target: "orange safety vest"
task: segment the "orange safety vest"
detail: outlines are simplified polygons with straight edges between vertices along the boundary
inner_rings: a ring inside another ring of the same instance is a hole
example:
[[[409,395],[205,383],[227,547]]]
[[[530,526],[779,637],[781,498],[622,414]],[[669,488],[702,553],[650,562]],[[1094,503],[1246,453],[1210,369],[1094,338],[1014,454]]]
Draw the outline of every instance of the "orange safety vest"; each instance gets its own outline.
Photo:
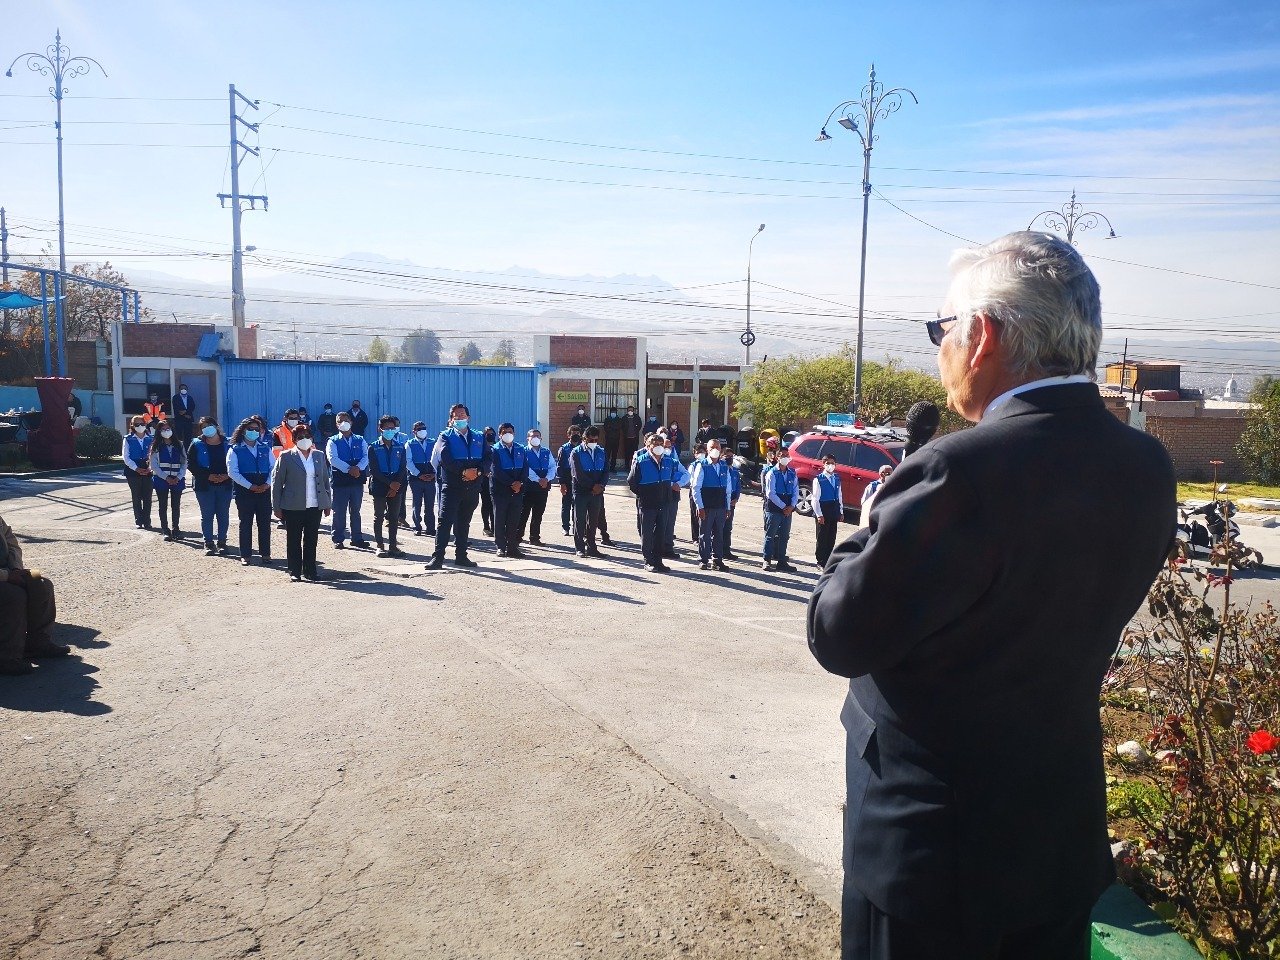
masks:
[[[149,402],[144,402],[144,408],[143,419],[146,424],[150,424],[154,420],[158,420],[162,422],[166,420],[166,414],[162,403],[153,404]]]
[[[292,449],[295,445],[292,431],[287,424],[282,424],[274,430],[274,435],[280,442],[284,450]]]

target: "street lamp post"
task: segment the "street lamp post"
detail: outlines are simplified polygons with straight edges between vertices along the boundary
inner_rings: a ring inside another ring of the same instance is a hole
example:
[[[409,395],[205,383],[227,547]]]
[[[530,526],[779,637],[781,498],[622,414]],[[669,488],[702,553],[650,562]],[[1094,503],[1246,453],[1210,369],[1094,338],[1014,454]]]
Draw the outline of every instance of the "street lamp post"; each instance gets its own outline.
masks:
[[[765,224],[761,223],[749,242],[746,296],[746,329],[739,339],[746,349],[744,366],[750,366],[750,349],[757,339],[751,328],[751,268],[754,239],[765,229]]]
[[[66,377],[64,326],[64,290],[66,270],[63,158],[62,100],[66,91],[64,81],[87,74],[96,66],[106,78],[105,69],[94,59],[81,56],[71,57],[69,49],[62,43],[59,30],[55,34],[55,43],[49,46],[44,53],[28,52],[16,57],[6,72],[6,77],[13,77],[12,68],[23,60],[31,70],[53,78],[53,84],[49,89],[56,102],[56,122],[59,270],[55,277],[55,309],[59,375]]]
[[[856,414],[861,406],[862,394],[862,372],[868,212],[871,187],[869,180],[871,153],[878,136],[874,130],[876,121],[884,119],[901,108],[904,93],[918,105],[918,100],[913,92],[906,88],[885,89],[883,84],[877,81],[873,63],[870,70],[869,81],[862,89],[860,98],[845,101],[837,105],[828,116],[816,140],[820,142],[832,139],[825,128],[837,114],[842,114],[838,121],[841,126],[858,136],[863,146],[862,209],[862,226],[855,373],[855,397],[852,412]]]
[[[1074,189],[1070,201],[1059,210],[1046,210],[1036,215],[1028,225],[1028,230],[1043,217],[1045,226],[1050,230],[1064,230],[1067,241],[1074,244],[1074,236],[1077,230],[1083,231],[1099,226],[1099,221],[1105,222],[1109,230],[1108,239],[1116,237],[1113,226],[1107,217],[1098,211],[1084,211],[1083,205],[1077,202]]]

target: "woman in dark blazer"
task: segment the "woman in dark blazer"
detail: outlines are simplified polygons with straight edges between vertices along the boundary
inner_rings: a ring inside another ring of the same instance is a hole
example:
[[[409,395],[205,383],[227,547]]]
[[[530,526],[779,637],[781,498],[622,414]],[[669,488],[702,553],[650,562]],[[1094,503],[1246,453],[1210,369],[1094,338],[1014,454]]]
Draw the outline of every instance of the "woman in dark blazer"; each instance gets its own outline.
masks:
[[[294,447],[280,453],[273,471],[271,481],[272,503],[276,517],[286,523],[287,563],[291,580],[296,582],[304,578],[311,583],[317,580],[316,550],[321,514],[329,517],[332,507],[329,464],[323,451],[316,448],[310,427],[301,423],[293,429]]]

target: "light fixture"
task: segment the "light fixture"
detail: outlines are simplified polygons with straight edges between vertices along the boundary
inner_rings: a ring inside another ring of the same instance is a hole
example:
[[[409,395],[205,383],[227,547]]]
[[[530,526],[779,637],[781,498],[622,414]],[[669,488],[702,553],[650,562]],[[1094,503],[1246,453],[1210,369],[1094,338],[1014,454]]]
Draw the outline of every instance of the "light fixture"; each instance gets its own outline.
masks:
[[[839,124],[846,129],[852,132],[856,132],[857,128],[856,121],[847,116],[839,119]]]
[[[816,142],[820,142],[827,141],[832,139],[825,129],[824,127],[819,134],[815,139]]]

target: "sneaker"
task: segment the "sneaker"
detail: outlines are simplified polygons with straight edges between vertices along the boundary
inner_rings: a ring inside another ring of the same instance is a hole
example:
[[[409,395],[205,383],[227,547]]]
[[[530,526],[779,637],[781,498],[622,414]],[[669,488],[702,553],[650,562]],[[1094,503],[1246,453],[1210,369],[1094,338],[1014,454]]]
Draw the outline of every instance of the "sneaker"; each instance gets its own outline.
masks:
[[[251,566],[251,560],[249,556],[245,556],[240,558],[239,563],[244,566]]]
[[[403,552],[397,545],[393,545],[388,549],[387,553],[392,556],[403,556]]]
[[[510,548],[507,552],[507,556],[510,558],[517,559],[527,558],[529,555],[517,548]]]
[[[712,563],[712,568],[714,571],[725,572],[727,569],[722,561],[716,561]]]
[[[788,561],[784,560],[779,562],[778,562],[775,569],[780,572],[794,573],[799,572],[797,568],[792,566]]]
[[[578,557],[582,558],[586,558],[588,555],[587,551],[583,550],[577,550],[576,553]]]
[[[479,565],[465,556],[457,556],[454,561],[455,566],[466,568],[475,568]]]
[[[299,574],[291,573],[290,576],[290,580],[293,582],[300,582],[301,578]]]
[[[438,570],[442,569],[444,564],[442,556],[434,556],[425,566],[425,569],[430,570]]]
[[[563,528],[563,535],[565,536],[569,536],[571,535],[571,531],[570,529],[566,527],[567,528]]]
[[[424,535],[424,531],[420,528],[414,529],[414,536],[420,537]]]
[[[587,549],[586,555],[590,557],[601,558],[603,556],[598,549],[594,548]]]
[[[145,528],[142,522],[136,522],[135,527],[140,530]]]
[[[376,551],[376,556],[379,558],[385,558],[390,556],[389,552],[383,545],[379,544]]]
[[[644,570],[647,572],[654,573],[658,572],[659,568],[654,565],[646,563],[644,566]]]
[[[774,569],[772,564],[768,561],[763,561],[761,565],[761,569],[767,571],[771,571]]]
[[[27,660],[5,659],[0,661],[0,675],[9,676],[15,676],[29,674],[34,670],[32,666]]]
[[[601,538],[600,543],[605,546],[614,546],[614,542],[608,536],[602,535]]]
[[[317,572],[314,572],[310,574],[304,574],[303,579],[311,583],[315,583],[319,581],[320,577]]]
[[[671,572],[671,568],[663,564],[659,563],[659,564],[654,565],[654,572],[665,573]]]
[[[706,561],[700,562],[700,569],[705,570],[710,570],[712,567],[711,563]]]
[[[225,555],[229,552],[226,543],[219,543],[217,549],[218,555]]]
[[[211,556],[216,555],[217,552],[215,546],[212,542],[205,542],[205,552],[206,556]]]

